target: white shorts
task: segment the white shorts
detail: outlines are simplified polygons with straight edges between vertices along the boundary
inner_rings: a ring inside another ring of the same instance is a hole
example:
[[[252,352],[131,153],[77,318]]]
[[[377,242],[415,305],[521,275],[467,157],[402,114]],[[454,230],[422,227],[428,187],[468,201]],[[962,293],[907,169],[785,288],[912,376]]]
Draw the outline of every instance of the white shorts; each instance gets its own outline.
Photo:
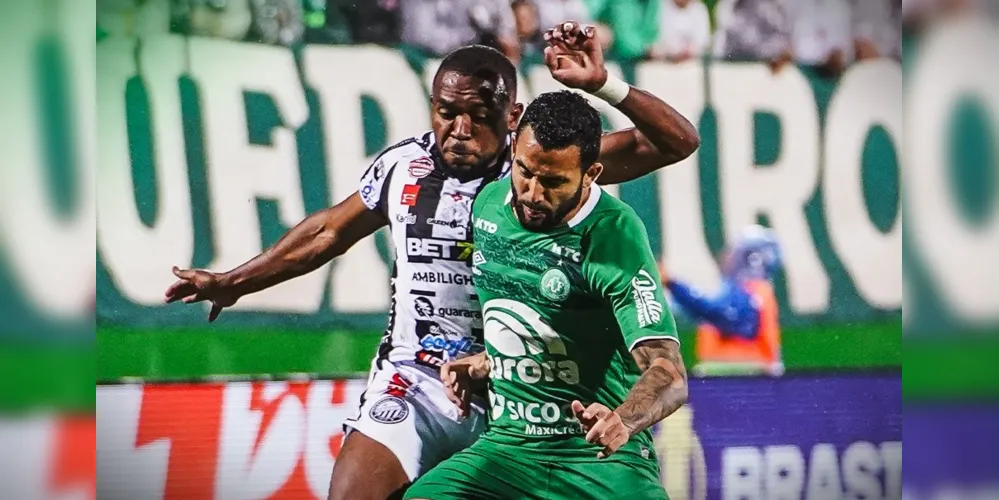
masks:
[[[379,366],[373,366],[366,390],[362,396],[358,413],[344,422],[345,432],[357,431],[387,447],[397,458],[412,481],[455,453],[471,445],[485,429],[486,417],[482,404],[473,404],[469,417],[459,418],[457,407],[447,398],[440,378],[414,367],[382,361]]]

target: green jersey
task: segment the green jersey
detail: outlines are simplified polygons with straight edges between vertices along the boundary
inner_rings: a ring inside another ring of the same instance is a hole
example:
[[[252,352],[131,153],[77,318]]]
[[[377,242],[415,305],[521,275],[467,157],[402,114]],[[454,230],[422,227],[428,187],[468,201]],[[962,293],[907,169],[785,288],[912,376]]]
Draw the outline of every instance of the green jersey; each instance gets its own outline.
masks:
[[[613,410],[621,404],[641,374],[629,351],[638,343],[646,339],[677,338],[674,320],[665,300],[645,227],[631,207],[594,187],[576,216],[566,224],[547,232],[531,232],[520,225],[511,205],[511,180],[492,182],[477,196],[473,208],[473,280],[482,308],[485,345],[490,364],[489,425],[483,439],[556,456],[593,458],[598,450],[584,439],[585,434],[569,407],[574,399],[586,406],[596,401]],[[619,452],[649,454],[651,435],[647,430],[631,439]]]

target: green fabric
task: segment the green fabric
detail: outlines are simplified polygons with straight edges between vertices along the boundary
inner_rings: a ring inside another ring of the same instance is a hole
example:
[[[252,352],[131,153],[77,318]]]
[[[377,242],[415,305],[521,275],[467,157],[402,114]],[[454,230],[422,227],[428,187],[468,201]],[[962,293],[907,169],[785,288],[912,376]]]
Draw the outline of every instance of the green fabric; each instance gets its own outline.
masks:
[[[657,457],[650,448],[645,455],[614,454],[604,459],[591,458],[570,460],[555,459],[549,456],[525,452],[521,449],[495,443],[484,437],[475,442],[472,446],[456,454],[418,479],[405,495],[405,499],[462,500],[480,499],[499,500],[521,500],[534,499],[557,500],[602,500],[615,498],[641,500],[668,500],[659,480],[660,474]]]
[[[657,40],[659,35],[659,26],[660,0],[587,0],[586,4],[594,20],[608,25],[614,33],[614,40],[611,50],[611,57],[628,60],[643,58],[649,46]]]
[[[566,457],[590,457],[597,452],[583,438],[582,431],[569,406],[575,399],[586,405],[596,402],[613,409],[621,405],[641,374],[629,351],[639,340],[676,338],[676,326],[662,293],[655,262],[641,221],[629,206],[595,188],[571,222],[546,232],[529,231],[520,224],[506,200],[511,191],[510,178],[487,185],[476,199],[473,209],[475,255],[472,260],[474,285],[483,309],[483,325],[486,349],[492,369],[490,388],[491,417],[487,435],[510,446]],[[643,431],[626,446],[635,454],[641,446],[651,447],[651,436]]]

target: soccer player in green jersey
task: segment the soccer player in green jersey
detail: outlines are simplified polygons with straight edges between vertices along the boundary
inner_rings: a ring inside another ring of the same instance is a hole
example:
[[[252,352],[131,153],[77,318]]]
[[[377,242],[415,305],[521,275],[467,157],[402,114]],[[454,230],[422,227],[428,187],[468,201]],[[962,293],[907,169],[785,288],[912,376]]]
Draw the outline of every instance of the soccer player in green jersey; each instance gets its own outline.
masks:
[[[450,363],[441,371],[450,396],[465,412],[471,395],[488,381],[489,421],[487,430],[472,446],[446,460],[417,481],[406,494],[407,499],[667,499],[659,478],[659,468],[649,428],[681,406],[687,398],[686,376],[679,350],[674,320],[666,303],[645,227],[632,208],[602,191],[595,181],[603,168],[597,161],[601,131],[600,117],[581,95],[564,91],[540,95],[529,105],[516,131],[511,178],[487,185],[473,203],[474,251],[472,263],[475,287],[482,306],[486,352]]]

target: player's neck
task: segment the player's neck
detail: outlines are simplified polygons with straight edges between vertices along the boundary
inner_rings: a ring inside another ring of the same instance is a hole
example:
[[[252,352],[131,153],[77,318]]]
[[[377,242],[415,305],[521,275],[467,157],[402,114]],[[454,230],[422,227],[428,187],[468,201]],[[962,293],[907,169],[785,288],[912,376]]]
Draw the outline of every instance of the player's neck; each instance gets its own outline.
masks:
[[[591,187],[584,186],[578,201],[576,205],[568,212],[564,216],[559,222],[561,224],[568,224],[580,211],[587,201],[592,191]]]

